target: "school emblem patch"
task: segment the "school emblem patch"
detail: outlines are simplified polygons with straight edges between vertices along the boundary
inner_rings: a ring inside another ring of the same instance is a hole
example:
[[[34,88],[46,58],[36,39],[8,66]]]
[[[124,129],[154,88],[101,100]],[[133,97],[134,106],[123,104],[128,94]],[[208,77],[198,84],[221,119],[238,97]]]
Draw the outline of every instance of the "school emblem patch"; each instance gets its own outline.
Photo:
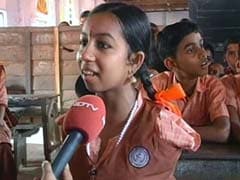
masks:
[[[150,159],[150,154],[148,150],[144,147],[140,146],[137,146],[135,147],[130,151],[129,156],[128,158],[131,165],[137,168],[142,168],[144,167],[149,163]]]

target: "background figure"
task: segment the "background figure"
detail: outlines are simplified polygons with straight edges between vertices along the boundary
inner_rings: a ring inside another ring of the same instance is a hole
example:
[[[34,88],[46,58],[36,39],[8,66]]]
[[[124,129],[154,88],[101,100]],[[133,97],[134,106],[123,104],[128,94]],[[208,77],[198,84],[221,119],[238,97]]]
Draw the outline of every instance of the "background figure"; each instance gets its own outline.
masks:
[[[152,23],[150,23],[151,29],[151,41],[150,52],[150,56],[147,60],[146,63],[150,71],[152,71],[152,75],[151,77],[155,76],[158,72],[162,72],[166,70],[168,69],[164,66],[164,65],[162,61],[160,61],[160,56],[162,55],[158,54],[156,44],[157,46],[157,37],[160,32],[158,31],[157,26],[156,24]]]
[[[221,79],[227,90],[227,97],[226,102],[228,109],[230,117],[231,127],[231,140],[237,140],[239,143],[240,141],[240,98],[239,94],[240,90],[240,77],[239,72],[240,66],[239,68],[240,62],[240,55],[239,41],[238,41],[234,39],[233,40],[229,40],[226,42],[225,51],[225,60],[227,61],[228,65],[228,71],[226,75],[221,78]]]
[[[58,27],[69,26],[71,25],[66,21],[63,21],[59,23]]]
[[[17,178],[17,172],[14,160],[10,141],[11,139],[11,131],[4,120],[4,117],[8,102],[7,101],[7,91],[5,86],[6,78],[5,70],[3,65],[0,65],[0,180],[16,180]]]
[[[213,45],[207,42],[205,40],[203,44],[205,50],[206,50],[208,60],[212,62],[212,63],[215,62],[214,57],[215,59],[215,54],[214,47],[212,46]]]
[[[105,180],[121,180],[126,179],[137,180],[141,179],[150,180],[156,179],[161,180],[173,180],[176,165],[183,149],[187,149],[196,151],[200,144],[200,137],[191,127],[187,125],[183,119],[167,109],[160,103],[158,104],[154,103],[155,92],[152,86],[149,75],[148,68],[145,63],[147,58],[149,58],[149,51],[151,34],[150,29],[150,24],[146,15],[142,10],[134,6],[121,3],[106,3],[98,6],[92,11],[83,25],[82,31],[80,35],[80,46],[79,51],[81,60],[79,61],[80,73],[88,90],[95,93],[102,98],[105,104],[107,113],[104,128],[98,137],[94,140],[86,145],[80,146],[70,162],[70,169],[74,179],[79,179],[88,180],[92,179]],[[138,89],[131,83],[136,73],[141,80],[152,101],[144,99]],[[50,180],[46,176],[43,180]]]
[[[223,76],[224,76],[224,69],[223,65],[219,63],[214,62],[210,64],[208,68],[208,74],[215,76],[219,78]]]
[[[240,41],[237,39],[236,39],[232,38],[234,39],[229,39],[225,42],[224,51],[224,60],[227,64],[227,66],[225,70],[225,74],[236,74],[240,72],[240,63],[239,58],[240,46],[239,48]]]
[[[176,83],[180,83],[186,94],[186,97],[175,101],[182,113],[183,119],[190,125],[200,134],[203,141],[214,142],[227,142],[230,130],[229,116],[225,102],[226,96],[225,88],[219,79],[207,75],[208,71],[208,66],[210,62],[207,57],[207,54],[203,46],[203,40],[198,27],[195,23],[185,20],[167,26],[161,31],[161,35],[158,38],[158,52],[161,56],[161,59],[165,65],[171,72],[167,71],[163,72],[152,78],[152,82],[156,90],[159,91],[165,90],[171,87]]]
[[[226,102],[230,117],[231,127],[230,141],[236,141],[240,142],[240,100],[239,91],[240,93],[240,75],[238,74],[234,75],[230,74],[229,75],[225,75],[222,79],[222,81],[225,86],[227,90],[227,97]]]
[[[89,10],[87,10],[83,11],[80,15],[80,25],[82,25],[88,16],[90,12]]]

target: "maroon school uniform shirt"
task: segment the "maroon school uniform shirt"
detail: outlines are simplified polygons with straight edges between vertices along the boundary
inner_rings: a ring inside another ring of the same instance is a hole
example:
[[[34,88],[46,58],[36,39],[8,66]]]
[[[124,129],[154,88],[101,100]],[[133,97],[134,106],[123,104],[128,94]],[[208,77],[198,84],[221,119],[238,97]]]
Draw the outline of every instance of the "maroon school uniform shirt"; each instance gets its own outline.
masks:
[[[101,139],[100,137],[86,145],[82,145],[74,155],[70,163],[70,168],[74,179],[77,180],[83,179],[84,180],[149,180],[174,180],[175,167],[183,149],[195,151],[200,147],[200,137],[182,118],[160,106],[150,101],[142,99],[142,95],[140,93],[135,104],[136,108],[124,127],[124,132],[108,141],[106,148],[100,157],[98,153],[101,145]]]

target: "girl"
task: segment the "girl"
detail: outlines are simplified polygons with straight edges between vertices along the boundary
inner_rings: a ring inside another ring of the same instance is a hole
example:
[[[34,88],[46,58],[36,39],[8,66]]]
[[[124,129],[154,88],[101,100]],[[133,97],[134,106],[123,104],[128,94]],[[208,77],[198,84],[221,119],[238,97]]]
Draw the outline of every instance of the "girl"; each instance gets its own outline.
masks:
[[[137,180],[141,179],[150,180],[170,180],[174,179],[174,173],[177,162],[181,154],[182,149],[197,150],[200,144],[200,140],[199,135],[186,124],[180,117],[169,111],[166,108],[151,101],[143,99],[139,91],[135,89],[132,83],[135,74],[139,76],[150,98],[154,98],[155,92],[152,87],[149,78],[147,68],[144,61],[149,57],[150,37],[150,24],[145,13],[141,10],[134,6],[120,3],[107,3],[97,7],[92,11],[84,24],[80,37],[80,52],[81,56],[79,62],[82,76],[88,90],[95,93],[102,98],[106,106],[106,123],[103,130],[97,139],[85,146],[81,146],[70,162],[70,169],[74,179],[79,179],[88,180],[92,179],[105,180],[119,180],[126,179]],[[51,168],[47,165],[42,178],[46,180],[54,179]],[[65,174],[65,180],[71,177]]]

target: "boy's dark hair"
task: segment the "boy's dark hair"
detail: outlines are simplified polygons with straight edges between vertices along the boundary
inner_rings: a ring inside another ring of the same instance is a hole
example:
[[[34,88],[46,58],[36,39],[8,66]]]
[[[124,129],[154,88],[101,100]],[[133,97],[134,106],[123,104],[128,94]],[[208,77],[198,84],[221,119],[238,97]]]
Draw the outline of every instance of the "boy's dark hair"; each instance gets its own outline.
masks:
[[[224,43],[224,54],[226,54],[227,49],[230,44],[240,44],[240,40],[237,38],[231,37],[233,38],[228,38]]]
[[[215,53],[214,48],[212,44],[206,41],[204,41],[203,45],[205,50],[209,50],[211,52],[212,56],[213,60],[215,56]]]
[[[90,12],[89,16],[90,16],[97,13],[106,12],[112,13],[118,20],[122,30],[124,36],[130,48],[128,53],[142,51],[144,52],[146,57],[145,56],[146,61],[149,57],[151,36],[151,32],[150,23],[145,13],[140,9],[135,6],[122,3],[105,3],[98,6]],[[150,98],[154,98],[155,91],[153,90],[149,74],[150,74],[147,69],[145,62],[144,62],[142,66],[136,74],[137,75],[139,75],[142,81],[144,87],[148,93],[148,94]]]
[[[88,16],[90,12],[89,10],[87,10],[83,11],[80,15],[80,18],[84,18],[88,17]]]
[[[60,27],[61,26],[70,26],[70,25],[67,21],[64,21],[60,22],[58,26]]]
[[[168,57],[176,57],[176,53],[177,49],[178,46],[185,36],[189,35],[191,33],[195,33],[200,32],[200,30],[198,26],[194,23],[187,19],[185,19],[183,20],[178,22],[167,26],[160,32],[158,33],[157,38],[157,48],[160,59],[162,61]]]

